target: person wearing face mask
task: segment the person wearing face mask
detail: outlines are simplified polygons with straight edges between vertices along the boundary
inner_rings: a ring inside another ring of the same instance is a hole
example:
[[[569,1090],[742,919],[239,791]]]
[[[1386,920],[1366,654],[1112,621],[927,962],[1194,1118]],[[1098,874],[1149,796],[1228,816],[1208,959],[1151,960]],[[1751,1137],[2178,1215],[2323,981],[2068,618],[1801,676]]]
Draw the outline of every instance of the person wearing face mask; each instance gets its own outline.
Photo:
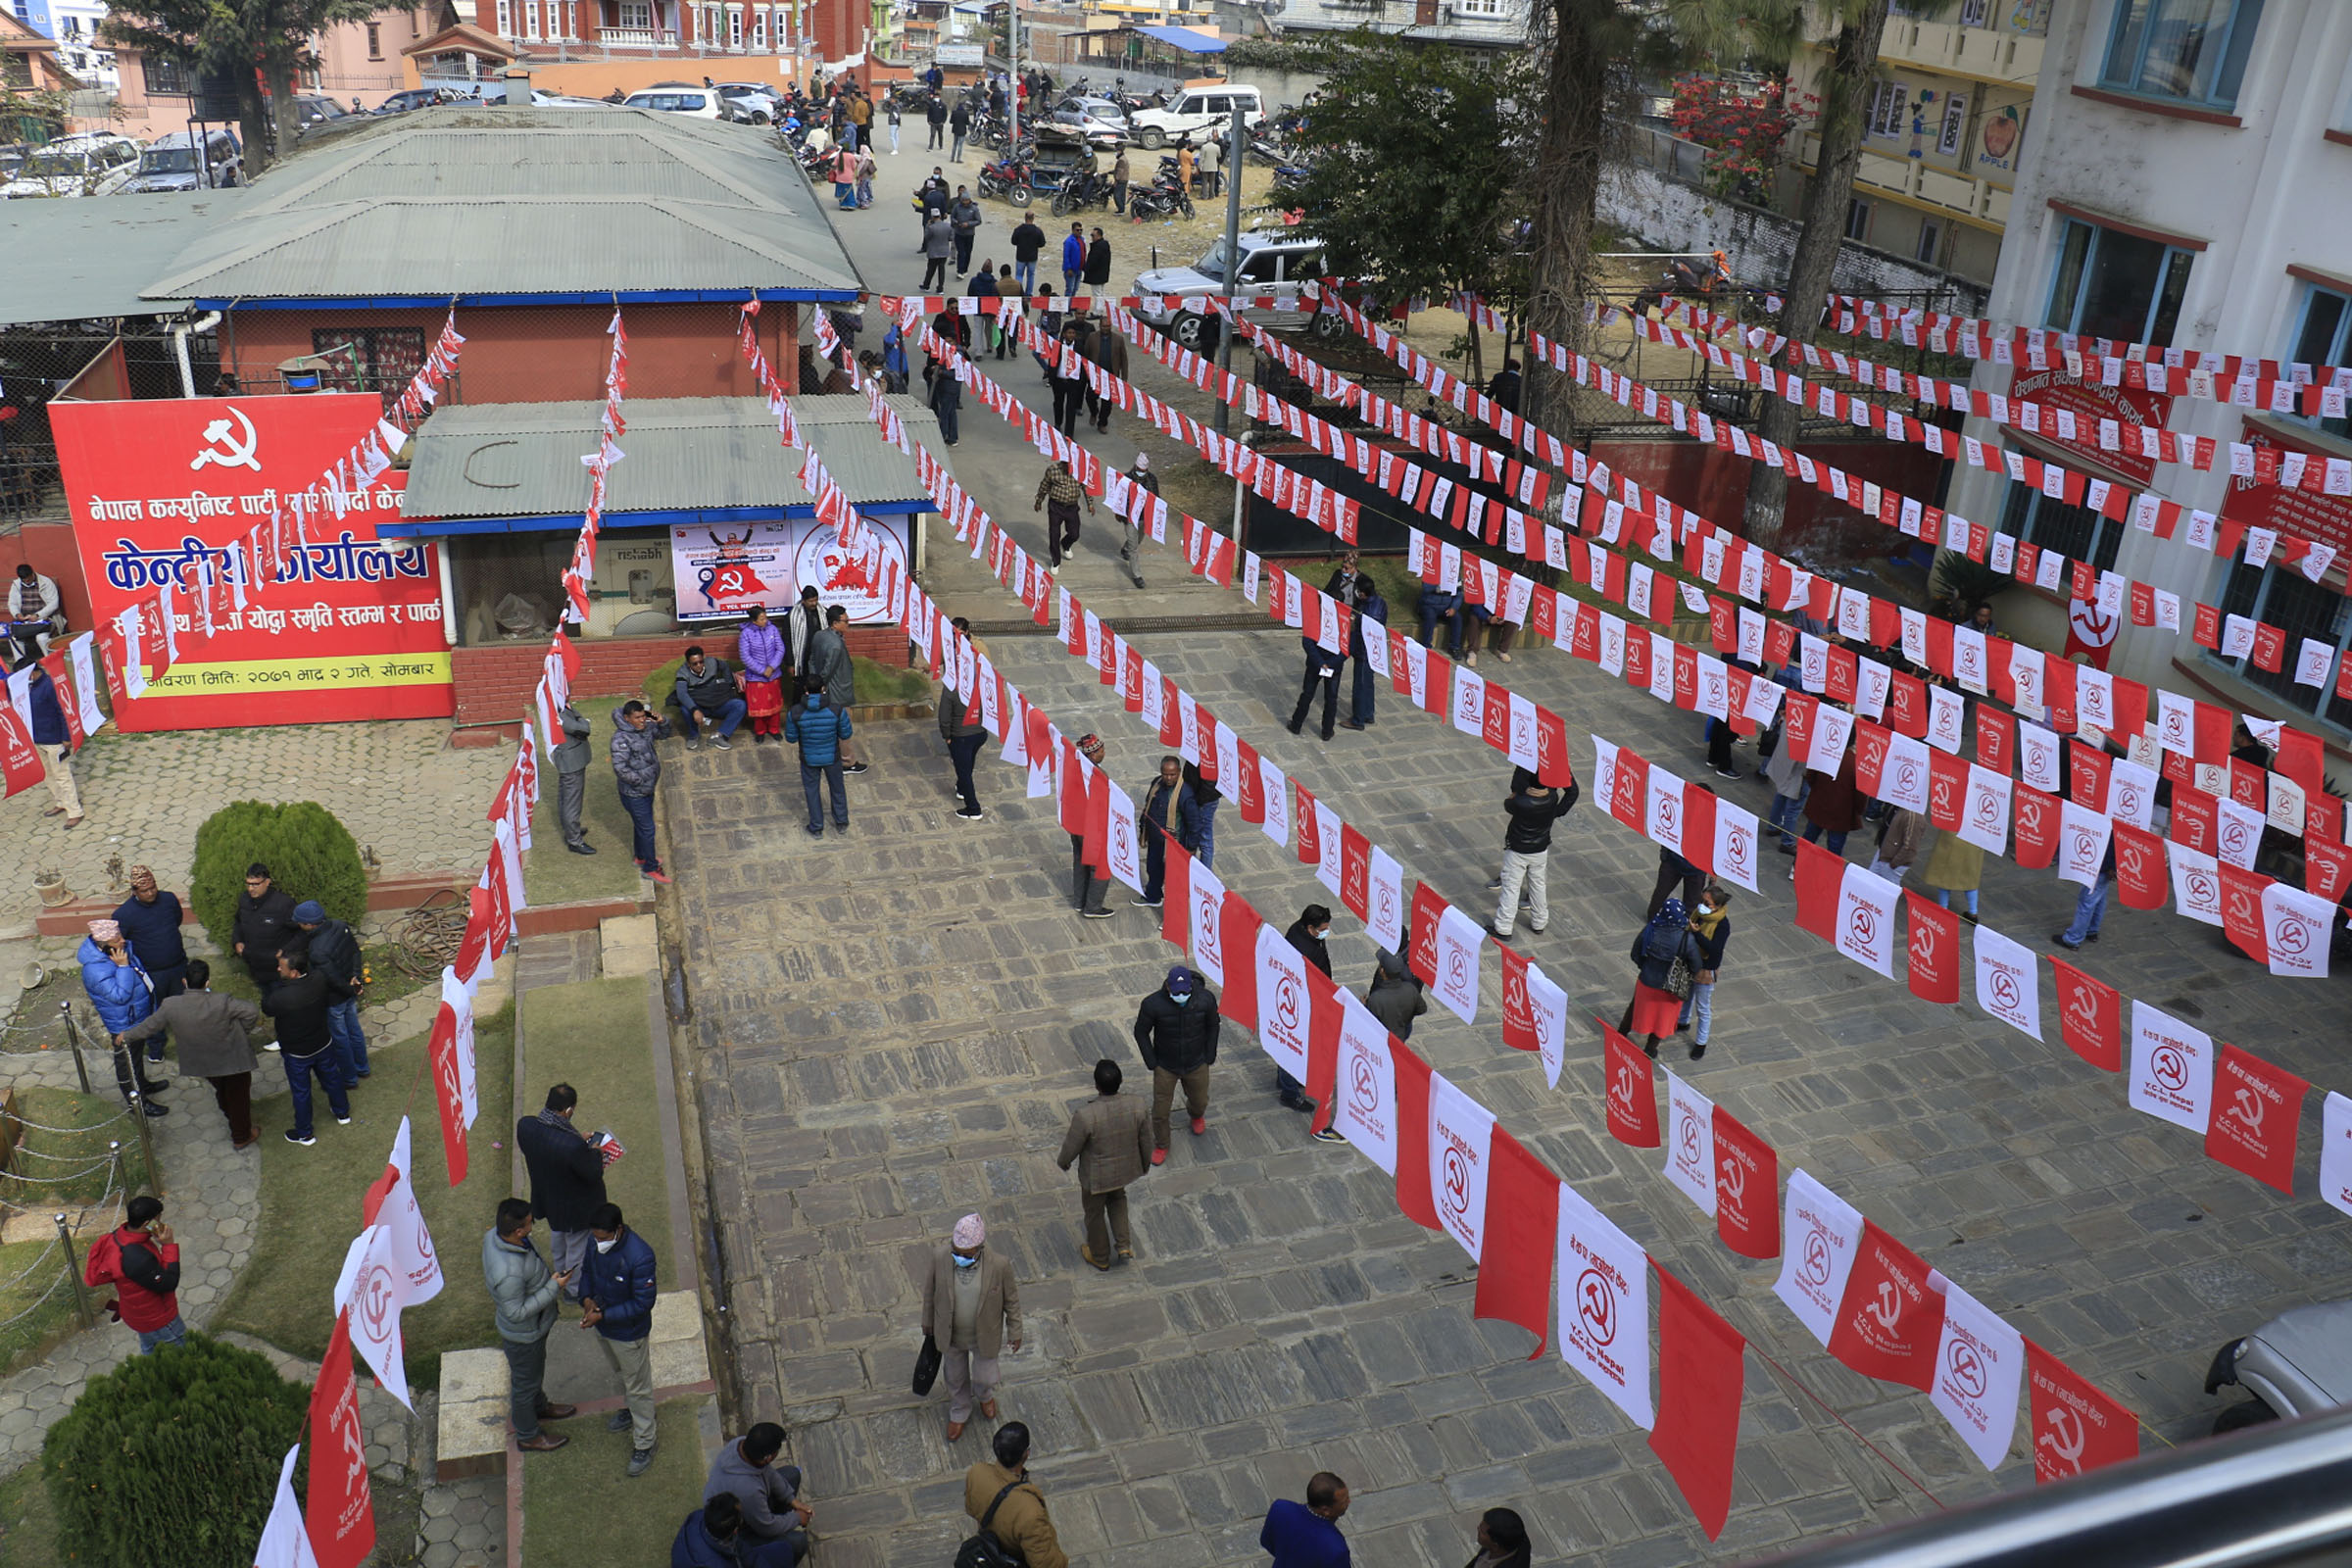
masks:
[[[650,1337],[656,1294],[657,1258],[649,1243],[625,1225],[621,1208],[609,1202],[596,1209],[589,1222],[592,1245],[580,1266],[581,1328],[595,1330],[608,1359],[621,1379],[626,1407],[608,1422],[609,1430],[631,1432],[632,1451],[626,1474],[636,1478],[651,1468],[657,1446],[656,1408],[650,1357]]]
[[[1315,968],[1329,978],[1333,972],[1326,941],[1333,915],[1327,906],[1312,903],[1303,908],[1300,916],[1285,933],[1286,940]],[[1304,1095],[1302,1085],[1286,1071],[1278,1068],[1275,1086],[1281,1104],[1296,1111],[1312,1112],[1316,1102]]]
[[[949,1240],[933,1249],[923,1292],[922,1331],[941,1348],[943,1372],[949,1396],[948,1440],[959,1440],[975,1410],[992,1422],[999,1415],[995,1392],[1000,1379],[1000,1353],[1006,1348],[1017,1354],[1023,1343],[1019,1292],[1008,1257],[987,1248],[985,1222],[977,1213],[964,1215],[956,1225]]]
[[[1215,1061],[1222,1021],[1215,997],[1207,993],[1188,967],[1176,966],[1170,970],[1162,987],[1142,1001],[1133,1031],[1143,1063],[1153,1076],[1152,1164],[1164,1163],[1170,1143],[1171,1114],[1176,1088],[1183,1086],[1192,1130],[1197,1137],[1205,1134],[1210,1070]]]
[[[1728,895],[1720,884],[1709,881],[1692,908],[1688,922],[1692,944],[1690,984],[1678,1015],[1677,1029],[1696,1024],[1690,1059],[1701,1059],[1707,1049],[1711,1025],[1711,998],[1731,932],[1728,914]]]

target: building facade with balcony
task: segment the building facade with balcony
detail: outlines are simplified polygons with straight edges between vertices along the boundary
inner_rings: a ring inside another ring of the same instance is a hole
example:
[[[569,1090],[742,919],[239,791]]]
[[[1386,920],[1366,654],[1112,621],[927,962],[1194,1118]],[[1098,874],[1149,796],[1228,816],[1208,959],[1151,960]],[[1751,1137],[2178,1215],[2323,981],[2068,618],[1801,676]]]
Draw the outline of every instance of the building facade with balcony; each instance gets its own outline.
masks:
[[[2340,367],[2352,358],[2352,9],[2338,0],[2058,0],[2032,113],[2036,148],[2017,179],[1989,314],[1995,321],[2165,346]],[[2181,596],[2183,633],[2123,623],[2109,667],[2137,679],[2319,725],[2334,747],[2352,740],[2352,704],[2291,679],[2301,638],[2343,649],[2352,639],[2343,566],[2352,554],[2352,501],[2231,477],[2226,458],[2204,472],[1971,422],[1969,432],[2251,527],[2271,527],[2331,547],[2338,553],[2320,582],[2283,564],[2248,564],[2242,549],[2225,559],[2191,543],[2185,526],[2169,541],[1979,468],[1957,468],[1949,504],[1955,513]],[[1980,389],[2029,395],[2094,416],[2157,423],[2178,431],[2323,458],[2352,458],[2347,419],[2275,415],[2205,399],[2087,385],[2061,375],[1986,364],[1976,370]],[[2286,634],[2283,672],[2200,647],[2186,632],[2189,609],[2200,603],[2275,625]],[[2003,595],[2001,621],[2053,648],[2062,645],[2067,604],[2026,586]]]
[[[1347,31],[1361,27],[1467,48],[1524,48],[1529,42],[1532,14],[1531,0],[1294,0],[1270,20],[1275,31]]]
[[[1897,1],[1886,25],[1876,79],[1864,103],[1865,137],[1845,238],[1984,283],[1992,279],[2022,160],[2054,0],[1950,0],[1908,4]],[[1836,29],[1819,27],[1791,69],[1792,95],[1819,94]],[[1798,148],[1798,170],[1780,192],[1784,210],[1796,212],[1818,157],[1819,137],[1807,134]]]

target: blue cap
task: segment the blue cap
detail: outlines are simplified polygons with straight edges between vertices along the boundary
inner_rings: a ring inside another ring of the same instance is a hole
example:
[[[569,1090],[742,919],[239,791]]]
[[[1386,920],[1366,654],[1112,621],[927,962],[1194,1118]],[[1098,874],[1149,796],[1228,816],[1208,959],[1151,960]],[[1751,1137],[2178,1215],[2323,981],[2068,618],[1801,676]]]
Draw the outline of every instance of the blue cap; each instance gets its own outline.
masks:
[[[325,912],[321,905],[315,901],[304,901],[296,906],[293,911],[293,919],[298,923],[305,924],[320,922],[325,919]]]
[[[1168,972],[1165,989],[1172,995],[1188,993],[1194,988],[1195,980],[1193,972],[1187,966],[1173,966]]]

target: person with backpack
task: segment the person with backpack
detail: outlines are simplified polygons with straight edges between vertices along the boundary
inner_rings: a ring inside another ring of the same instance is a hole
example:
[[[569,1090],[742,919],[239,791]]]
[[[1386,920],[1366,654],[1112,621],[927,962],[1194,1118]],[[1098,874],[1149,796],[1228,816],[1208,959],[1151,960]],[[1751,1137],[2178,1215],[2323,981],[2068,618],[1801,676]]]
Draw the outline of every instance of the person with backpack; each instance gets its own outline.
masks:
[[[1629,1037],[1646,1037],[1645,1054],[1656,1058],[1660,1040],[1676,1032],[1682,1001],[1670,988],[1678,959],[1688,964],[1692,948],[1686,907],[1680,899],[1670,898],[1636,937],[1629,956],[1638,968],[1634,997],[1617,1028]]]
[[[1706,1054],[1711,1026],[1711,995],[1717,980],[1732,927],[1727,913],[1729,895],[1719,883],[1707,882],[1688,921],[1692,949],[1690,959],[1691,969],[1690,989],[1678,1014],[1678,1028],[1695,1023],[1695,1032],[1690,1059],[1698,1060]]]
[[[1068,1568],[1070,1559],[1059,1544],[1040,1489],[1026,1474],[1031,1436],[1024,1423],[1013,1421],[999,1427],[991,1442],[993,1459],[974,1464],[966,1473],[964,1511],[978,1523],[978,1534],[965,1542],[955,1560],[956,1568]]]
[[[127,1201],[123,1224],[91,1246],[85,1265],[84,1283],[92,1287],[118,1286],[118,1295],[110,1306],[122,1322],[137,1334],[140,1354],[150,1354],[163,1346],[184,1344],[187,1332],[175,1298],[180,1276],[180,1256],[170,1226],[162,1222],[163,1203],[154,1197],[142,1195]]]

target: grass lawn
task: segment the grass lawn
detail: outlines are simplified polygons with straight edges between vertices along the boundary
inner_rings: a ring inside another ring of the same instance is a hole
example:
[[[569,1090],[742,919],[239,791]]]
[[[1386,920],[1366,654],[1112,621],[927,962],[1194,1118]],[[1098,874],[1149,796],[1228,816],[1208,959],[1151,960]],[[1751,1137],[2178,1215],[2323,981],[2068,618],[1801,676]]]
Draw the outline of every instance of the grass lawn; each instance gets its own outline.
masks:
[[[0,1176],[0,1198],[37,1211],[97,1202],[112,1195],[116,1203],[147,1184],[134,1126],[122,1115],[120,1102],[61,1089],[30,1087],[14,1091],[14,1104],[26,1124],[12,1166],[39,1182]],[[74,1292],[66,1285],[67,1259],[50,1237],[0,1247],[0,1369],[8,1369],[45,1349],[55,1338],[75,1328]],[[119,1173],[109,1164],[108,1144],[121,1141],[122,1166]],[[86,1247],[76,1244],[76,1256],[86,1255]]]
[[[634,1480],[623,1479],[631,1443],[627,1434],[605,1431],[605,1416],[584,1416],[564,1425],[573,1442],[558,1451],[524,1456],[524,1561],[572,1568],[641,1568],[669,1561],[670,1545],[687,1513],[700,1507],[706,1476],[697,1418],[708,1396],[672,1399],[658,1406],[659,1440],[652,1469]]]
[[[649,1048],[647,979],[639,975],[532,989],[522,998],[524,1038],[533,1111],[542,1102],[546,1086],[566,1081],[581,1093],[574,1123],[583,1134],[610,1129],[627,1152],[606,1172],[607,1195],[657,1250],[659,1288],[674,1289],[678,1274],[669,1250],[669,1215],[662,1122]]]
[[[524,857],[525,895],[532,906],[619,897],[635,898],[649,888],[630,858],[631,824],[619,802],[614,777],[609,761],[612,710],[629,698],[625,695],[574,697],[574,705],[591,725],[590,755],[582,815],[585,838],[599,853],[593,857],[576,855],[565,849],[557,811],[558,775],[552,763],[542,761],[541,798],[533,816],[533,847]]]
[[[322,1355],[332,1325],[331,1293],[349,1244],[360,1228],[363,1191],[381,1174],[405,1104],[411,1119],[416,1194],[444,1269],[445,1285],[438,1297],[403,1314],[406,1367],[413,1389],[436,1386],[441,1350],[496,1344],[492,1305],[479,1274],[479,1246],[500,1199],[511,1196],[509,1149],[513,1129],[512,1079],[514,1013],[511,1005],[475,1021],[479,1116],[469,1136],[469,1171],[462,1187],[450,1187],[432,1087],[423,1072],[426,1039],[419,1035],[395,1058],[419,1064],[410,1084],[378,1073],[356,1091],[353,1127],[336,1126],[321,1098],[316,1101],[318,1143],[305,1150],[280,1136],[291,1123],[290,1101],[272,1099],[256,1105],[263,1163],[254,1251],[211,1327],[249,1333],[289,1353],[314,1359]]]
[[[56,1546],[57,1523],[36,1457],[0,1483],[0,1568],[52,1568],[62,1560]]]

